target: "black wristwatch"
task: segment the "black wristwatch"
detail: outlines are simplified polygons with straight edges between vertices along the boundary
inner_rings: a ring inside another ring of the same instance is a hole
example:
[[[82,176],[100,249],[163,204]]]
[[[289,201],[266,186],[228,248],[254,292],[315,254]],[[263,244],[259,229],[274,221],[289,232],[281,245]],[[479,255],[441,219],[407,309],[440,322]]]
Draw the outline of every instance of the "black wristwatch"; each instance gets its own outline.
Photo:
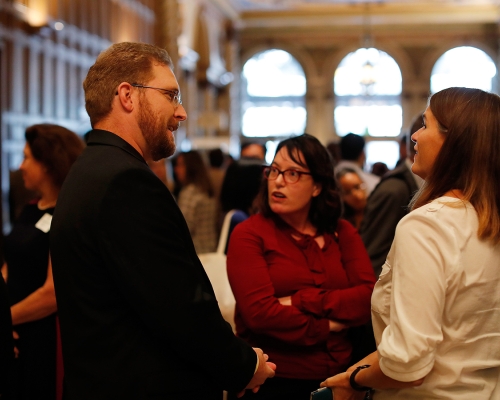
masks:
[[[359,371],[366,368],[370,367],[372,365],[363,365],[359,366],[354,370],[350,376],[349,380],[351,388],[357,391],[364,392],[372,390],[372,388],[364,386],[362,386],[357,383],[356,384],[355,378]]]

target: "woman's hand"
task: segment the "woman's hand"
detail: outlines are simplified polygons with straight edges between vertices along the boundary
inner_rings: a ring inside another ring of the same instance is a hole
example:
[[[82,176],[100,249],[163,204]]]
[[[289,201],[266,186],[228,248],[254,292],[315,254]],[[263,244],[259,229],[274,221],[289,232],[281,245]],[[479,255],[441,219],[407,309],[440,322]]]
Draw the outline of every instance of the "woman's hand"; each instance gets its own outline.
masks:
[[[279,301],[281,305],[286,306],[291,306],[292,304],[291,296],[288,296],[284,297],[278,298],[278,302]]]
[[[395,380],[384,374],[380,368],[378,356],[378,352],[374,352],[362,360],[348,368],[346,372],[334,376],[327,379],[321,383],[320,387],[342,388],[348,391],[352,389],[349,380],[350,376],[358,365],[370,365],[370,367],[360,370],[356,377],[356,381],[359,385],[383,390],[386,389],[398,389],[412,387],[421,385],[424,381],[425,377],[411,382],[404,382]],[[351,399],[348,397],[338,397],[340,398]]]
[[[343,330],[348,328],[348,326],[337,321],[329,320],[329,331],[332,332],[339,332]],[[282,306],[291,306],[292,304],[291,296],[286,296],[284,297],[278,298],[278,300]]]
[[[337,321],[331,320],[329,320],[329,331],[332,332],[339,332],[343,330],[348,328],[348,326],[344,324]],[[286,296],[284,297],[278,298],[278,300],[282,306],[291,306],[292,304],[291,296]]]
[[[329,320],[329,328],[330,332],[339,332],[343,330],[348,328],[348,326],[337,321],[331,320]]]
[[[365,396],[365,392],[360,392],[355,390],[351,388],[349,381],[349,377],[352,372],[344,372],[329,378],[320,384],[321,387],[328,387],[332,388],[333,392],[333,398],[336,400],[363,400]]]

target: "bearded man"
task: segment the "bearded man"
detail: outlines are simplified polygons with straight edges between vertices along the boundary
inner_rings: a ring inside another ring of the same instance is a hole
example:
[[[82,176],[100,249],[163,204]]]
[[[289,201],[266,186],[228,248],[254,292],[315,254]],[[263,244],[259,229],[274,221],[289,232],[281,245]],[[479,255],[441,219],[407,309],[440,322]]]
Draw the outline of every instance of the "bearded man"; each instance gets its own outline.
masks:
[[[118,43],[103,52],[90,69],[84,83],[86,106],[93,129],[88,136],[88,146],[70,171],[59,196],[50,234],[53,271],[60,321],[65,375],[64,395],[66,400],[133,399],[177,399],[186,398],[221,399],[223,389],[242,392],[246,388],[256,391],[265,379],[274,375],[274,367],[260,349],[254,349],[233,335],[231,328],[222,318],[212,287],[196,254],[185,220],[167,188],[148,167],[145,160],[158,160],[172,155],[175,150],[174,132],[187,117],[182,105],[178,82],[172,70],[172,63],[166,51],[147,44]]]

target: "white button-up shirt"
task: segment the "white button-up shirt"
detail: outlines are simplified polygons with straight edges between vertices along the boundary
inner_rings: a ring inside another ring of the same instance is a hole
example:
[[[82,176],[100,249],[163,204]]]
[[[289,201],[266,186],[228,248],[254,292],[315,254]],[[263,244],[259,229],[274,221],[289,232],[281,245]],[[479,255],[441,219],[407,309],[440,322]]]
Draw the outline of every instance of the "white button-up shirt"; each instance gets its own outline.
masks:
[[[375,392],[374,399],[442,399],[465,400],[500,399],[499,379],[500,371],[500,245],[493,245],[477,238],[478,218],[471,204],[449,197],[442,197],[412,212],[402,219],[397,228],[394,241],[372,296],[372,318],[378,349],[381,369],[387,376],[400,381],[413,381],[426,376],[424,383],[419,387]]]

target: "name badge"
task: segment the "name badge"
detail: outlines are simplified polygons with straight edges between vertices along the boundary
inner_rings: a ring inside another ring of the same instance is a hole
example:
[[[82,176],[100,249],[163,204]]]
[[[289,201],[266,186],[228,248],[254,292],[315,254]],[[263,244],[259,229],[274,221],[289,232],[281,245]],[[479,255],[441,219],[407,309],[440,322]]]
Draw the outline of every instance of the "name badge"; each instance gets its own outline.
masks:
[[[51,227],[52,215],[48,213],[45,213],[35,225],[35,227],[45,233],[49,232]]]

